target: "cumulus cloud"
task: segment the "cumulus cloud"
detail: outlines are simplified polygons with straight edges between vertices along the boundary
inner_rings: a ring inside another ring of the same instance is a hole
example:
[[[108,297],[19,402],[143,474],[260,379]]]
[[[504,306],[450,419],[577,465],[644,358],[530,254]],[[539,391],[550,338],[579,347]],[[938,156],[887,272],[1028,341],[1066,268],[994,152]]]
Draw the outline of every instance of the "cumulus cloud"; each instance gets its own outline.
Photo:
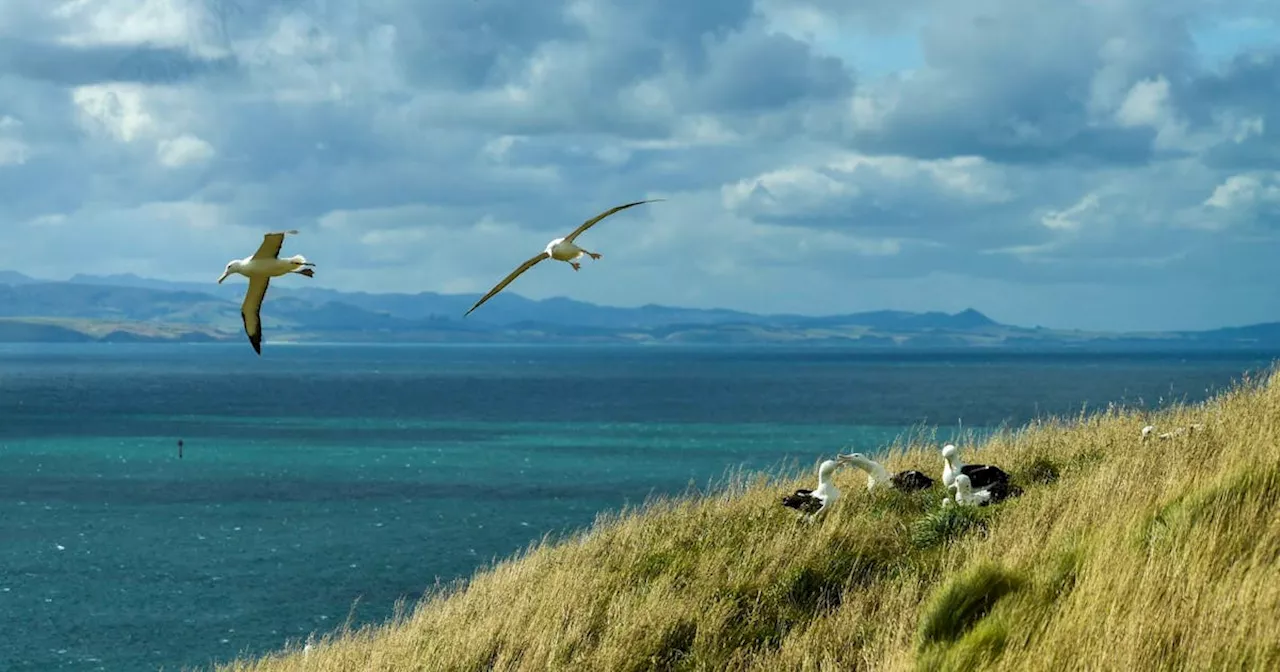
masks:
[[[1212,193],[1203,203],[1207,229],[1231,229],[1246,236],[1253,234],[1280,234],[1280,171],[1254,171],[1232,175],[1215,188]]]
[[[1280,8],[1251,0],[1078,3],[1038,0],[866,2],[751,0],[616,2],[609,0],[371,0],[367,2],[196,0],[11,0],[0,7],[0,266],[53,278],[76,272],[126,272],[198,281],[252,249],[263,230],[299,228],[294,245],[321,265],[315,283],[374,291],[480,292],[549,240],[610,205],[650,196],[668,200],[621,213],[588,234],[605,258],[575,275],[553,265],[521,278],[514,290],[536,298],[561,295],[620,306],[659,303],[810,313],[886,308],[950,310],[973,306],[1007,321],[1081,327],[1163,328],[1275,319],[1280,300],[1260,287],[1277,251],[1280,51],[1233,37],[1237,25],[1274,26]]]
[[[189,164],[198,163],[208,160],[215,154],[215,150],[208,142],[189,134],[183,134],[173,138],[160,140],[157,146],[157,159],[163,165],[170,168],[178,168]]]

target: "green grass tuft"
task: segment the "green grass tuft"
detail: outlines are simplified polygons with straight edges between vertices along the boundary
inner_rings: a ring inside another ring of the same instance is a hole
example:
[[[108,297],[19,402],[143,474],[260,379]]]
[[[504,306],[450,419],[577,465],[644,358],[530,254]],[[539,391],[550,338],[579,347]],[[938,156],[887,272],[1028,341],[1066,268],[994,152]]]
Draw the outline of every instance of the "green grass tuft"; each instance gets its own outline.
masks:
[[[911,542],[916,548],[925,549],[948,544],[966,535],[975,532],[983,535],[987,530],[993,507],[968,507],[950,506],[930,511],[912,524],[910,533]]]
[[[922,651],[916,667],[922,670],[970,670],[981,669],[994,663],[1002,654],[1006,648],[1010,638],[1008,625],[1002,619],[990,618],[980,622],[951,647],[934,647]]]
[[[974,568],[945,584],[927,607],[921,622],[920,637],[922,648],[932,644],[956,641],[979,621],[985,617],[1000,599],[1024,587],[1028,581],[1020,574],[993,563],[987,562]]]

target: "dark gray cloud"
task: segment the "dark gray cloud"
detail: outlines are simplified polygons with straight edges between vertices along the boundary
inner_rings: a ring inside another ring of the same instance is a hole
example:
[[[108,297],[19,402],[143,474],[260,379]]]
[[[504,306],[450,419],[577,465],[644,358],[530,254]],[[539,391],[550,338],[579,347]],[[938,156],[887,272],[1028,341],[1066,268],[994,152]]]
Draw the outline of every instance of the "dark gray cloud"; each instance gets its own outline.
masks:
[[[226,76],[234,74],[238,66],[234,57],[202,58],[177,48],[140,45],[108,45],[83,48],[62,46],[11,37],[0,41],[0,73],[19,78],[43,81],[69,87],[109,82],[133,82],[147,84],[173,84],[201,77]]]
[[[584,30],[567,16],[568,3],[557,0],[541,3],[500,0],[496,2],[388,2],[384,0],[361,8],[358,21],[365,25],[390,25],[395,27],[395,55],[408,83],[413,86],[459,91],[472,91],[504,82],[521,71],[540,47],[549,42],[582,40],[587,37]]]
[[[1226,131],[1205,151],[1204,160],[1207,164],[1225,169],[1248,170],[1273,170],[1280,162],[1280,95],[1280,47],[1272,50],[1239,55],[1218,70],[1202,74],[1189,81],[1180,92],[1179,106],[1199,128],[1227,127]]]
[[[815,57],[809,45],[784,35],[760,32],[731,34],[709,51],[712,61],[694,80],[687,95],[699,103],[694,109],[711,112],[726,111],[750,113],[783,108],[797,102],[829,99],[851,93],[853,84],[851,76],[839,60],[831,57]]]
[[[1015,164],[1071,160],[1135,164],[1150,160],[1154,133],[1150,127],[1125,127],[1111,116],[1131,85],[1146,78],[1184,73],[1194,58],[1186,17],[1173,13],[1141,10],[1142,3],[1066,3],[1043,0],[1016,2],[985,0],[971,3],[942,3],[931,6],[919,38],[926,65],[923,70],[884,87],[892,106],[883,119],[854,133],[853,145],[867,151],[899,153],[926,158],[973,154]]]

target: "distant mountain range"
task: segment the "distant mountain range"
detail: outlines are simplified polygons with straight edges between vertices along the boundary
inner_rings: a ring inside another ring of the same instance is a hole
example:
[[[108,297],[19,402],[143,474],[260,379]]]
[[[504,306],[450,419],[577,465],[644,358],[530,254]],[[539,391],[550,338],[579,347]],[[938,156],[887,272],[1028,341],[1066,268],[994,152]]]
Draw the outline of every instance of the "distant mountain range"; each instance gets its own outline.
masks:
[[[762,315],[719,309],[693,309],[648,305],[637,308],[606,307],[562,298],[535,301],[505,291],[468,318],[461,317],[479,295],[352,293],[277,283],[272,285],[263,315],[266,342],[340,342],[736,344],[831,345],[902,349],[994,348],[1032,350],[1263,350],[1280,349],[1280,322],[1193,332],[1107,333],[1022,327],[1000,324],[972,308],[958,313],[882,311],[830,316]],[[239,309],[246,283],[178,283],[125,275],[99,276],[77,275],[68,281],[42,281],[11,271],[0,271],[0,342],[87,342],[91,341],[206,342],[244,339]]]

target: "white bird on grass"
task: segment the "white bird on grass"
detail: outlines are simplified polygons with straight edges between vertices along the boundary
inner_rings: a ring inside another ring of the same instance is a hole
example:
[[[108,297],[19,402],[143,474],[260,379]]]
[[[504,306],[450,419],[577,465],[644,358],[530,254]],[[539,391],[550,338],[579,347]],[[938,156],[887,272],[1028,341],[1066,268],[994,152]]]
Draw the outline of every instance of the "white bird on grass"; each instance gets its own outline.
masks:
[[[819,465],[818,474],[818,486],[814,489],[798,489],[793,493],[782,498],[781,502],[784,506],[795,509],[807,515],[811,521],[832,506],[840,497],[840,491],[830,479],[836,468],[848,462],[846,456],[837,456],[836,460],[825,460]]]
[[[918,470],[910,470],[902,471],[892,475],[881,465],[861,453],[852,453],[838,456],[846,462],[863,470],[868,476],[867,490],[871,490],[877,487],[883,487],[907,492],[925,489],[933,487],[933,480]]]
[[[985,506],[999,502],[1009,497],[1021,496],[1022,492],[1021,488],[1006,481],[994,481],[985,487],[974,488],[966,474],[960,473],[955,475],[953,486],[956,492],[955,499],[957,505],[978,506]]]
[[[585,222],[567,236],[552,240],[542,252],[526,261],[512,272],[471,307],[464,316],[469,314],[503,289],[517,277],[541,261],[548,258],[569,263],[575,271],[580,270],[580,265],[576,260],[585,254],[593,259],[601,259],[600,254],[583,249],[575,244],[575,239],[589,228],[603,219],[621,210],[645,203],[661,201],[666,199],[649,199],[617,206],[608,210]]]
[[[954,444],[946,444],[941,451],[944,461],[942,479],[945,487],[951,488],[954,484],[957,474],[965,474],[974,487],[981,488],[996,482],[1009,482],[1009,475],[998,467],[993,465],[975,464],[967,464],[960,458],[958,450]]]
[[[271,278],[296,273],[310,278],[314,276],[313,264],[300,255],[280,259],[279,254],[286,234],[297,234],[296,229],[282,232],[265,233],[263,242],[255,254],[244,259],[233,260],[227,264],[224,272],[218,280],[219,285],[233,273],[242,274],[250,280],[242,306],[242,319],[245,331],[254,350],[260,357],[262,336],[260,310]]]

